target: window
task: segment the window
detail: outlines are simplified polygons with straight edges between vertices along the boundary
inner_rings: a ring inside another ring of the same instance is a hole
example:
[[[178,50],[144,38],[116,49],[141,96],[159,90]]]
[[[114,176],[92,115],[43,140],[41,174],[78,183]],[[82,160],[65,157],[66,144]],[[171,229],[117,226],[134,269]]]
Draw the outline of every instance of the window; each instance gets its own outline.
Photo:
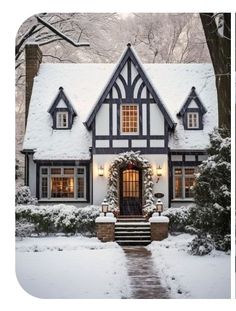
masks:
[[[190,129],[199,128],[199,113],[195,112],[188,112],[187,115],[187,127]]]
[[[195,175],[196,169],[193,167],[183,167],[185,168],[179,167],[175,167],[174,170],[174,199],[191,199],[193,198],[193,194],[192,187],[194,186],[195,180]]]
[[[40,199],[55,200],[72,200],[85,201],[86,199],[86,167],[41,167],[40,174]]]
[[[59,128],[68,128],[68,112],[57,112],[57,121],[56,125],[57,123],[56,127]]]
[[[122,134],[137,134],[138,132],[138,106],[136,105],[127,105],[127,104],[121,106],[121,130]]]

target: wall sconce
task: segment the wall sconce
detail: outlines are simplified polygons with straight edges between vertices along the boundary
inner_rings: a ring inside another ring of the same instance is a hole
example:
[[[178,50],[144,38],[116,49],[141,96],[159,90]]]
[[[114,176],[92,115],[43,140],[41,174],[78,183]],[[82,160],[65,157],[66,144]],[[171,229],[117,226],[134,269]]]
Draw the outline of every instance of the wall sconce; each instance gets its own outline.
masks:
[[[158,183],[160,178],[162,175],[162,167],[161,169],[160,164],[157,169],[156,167],[156,171],[157,179],[156,183]]]
[[[98,169],[98,175],[100,176],[104,176],[104,170],[103,166],[100,166]]]

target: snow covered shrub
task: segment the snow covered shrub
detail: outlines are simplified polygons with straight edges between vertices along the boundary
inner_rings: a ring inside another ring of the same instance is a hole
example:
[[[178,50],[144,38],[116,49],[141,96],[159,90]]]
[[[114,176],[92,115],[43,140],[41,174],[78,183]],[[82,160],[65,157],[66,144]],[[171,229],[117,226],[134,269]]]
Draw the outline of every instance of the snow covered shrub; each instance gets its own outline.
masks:
[[[193,255],[196,255],[201,256],[209,254],[214,248],[214,242],[210,236],[203,234],[204,235],[199,235],[193,239],[189,246],[189,253]]]
[[[20,205],[16,206],[16,220],[20,221],[24,220],[35,225],[35,232],[39,233],[41,232],[52,233],[63,232],[65,233],[88,232],[91,234],[95,234],[95,219],[98,215],[99,217],[100,209],[98,206],[90,206],[82,208],[76,208],[78,207],[63,204],[43,206],[27,205]]]
[[[214,236],[215,243],[215,247],[217,251],[218,250],[226,252],[231,249],[231,235],[229,234],[227,235],[223,236],[225,237],[219,236]]]
[[[229,136],[229,131],[225,129],[215,129],[211,135],[210,133],[210,146],[207,151],[209,156],[207,160],[202,163],[199,167],[199,173],[196,179],[196,183],[194,187],[194,196],[197,206],[193,226],[199,229],[203,232],[209,233],[213,236],[220,236],[223,238],[226,234],[230,234],[230,220],[231,198],[230,187],[231,189],[231,140]]]
[[[20,220],[22,221],[16,221],[15,228],[15,233],[16,237],[25,237],[29,236],[33,233],[35,232],[35,225],[25,220]]]
[[[30,188],[27,186],[21,186],[23,187],[18,187],[16,188],[15,199],[15,203],[18,204],[37,204],[37,198],[33,197],[31,194]]]
[[[170,208],[162,213],[163,216],[167,216],[169,219],[169,230],[172,232],[186,232],[186,227],[192,225],[195,211],[195,209],[193,205],[188,205],[190,206],[185,206],[174,208]]]

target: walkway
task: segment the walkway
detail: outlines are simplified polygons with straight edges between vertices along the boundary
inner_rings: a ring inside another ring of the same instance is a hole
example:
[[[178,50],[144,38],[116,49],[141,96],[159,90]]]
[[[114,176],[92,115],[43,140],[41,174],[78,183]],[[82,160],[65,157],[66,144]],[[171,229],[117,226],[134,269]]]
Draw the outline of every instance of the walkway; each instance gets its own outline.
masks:
[[[169,298],[168,293],[166,289],[161,286],[160,278],[157,274],[152,257],[151,252],[144,247],[134,246],[126,247],[122,247],[126,255],[128,272],[131,282],[131,286],[132,294],[130,298],[137,299],[160,299]]]

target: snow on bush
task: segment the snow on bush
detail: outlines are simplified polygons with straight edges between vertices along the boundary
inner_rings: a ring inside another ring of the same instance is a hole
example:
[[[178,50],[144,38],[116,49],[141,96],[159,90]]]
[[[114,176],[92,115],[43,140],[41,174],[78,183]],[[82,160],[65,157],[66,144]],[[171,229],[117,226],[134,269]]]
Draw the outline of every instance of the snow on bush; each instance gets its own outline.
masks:
[[[31,194],[30,188],[27,186],[21,186],[23,187],[18,187],[16,188],[15,199],[15,203],[18,204],[37,204],[37,198],[33,197]]]
[[[30,223],[26,220],[22,220],[20,221],[16,221],[15,228],[15,233],[16,237],[27,237],[32,235],[35,231],[35,225],[31,223]]]
[[[169,219],[169,230],[172,232],[188,232],[187,228],[189,228],[192,224],[195,211],[195,209],[193,205],[188,205],[190,206],[185,206],[174,208],[170,208],[162,213],[163,216],[167,216]]]
[[[199,236],[195,237],[189,245],[189,253],[193,255],[196,255],[201,256],[209,254],[214,248],[214,242],[212,238],[208,235],[197,235]]]
[[[88,232],[93,234],[95,231],[95,218],[99,216],[100,210],[100,206],[89,206],[81,208],[76,208],[78,207],[62,204],[56,205],[46,205],[42,206],[30,205],[20,205],[16,206],[16,220],[21,222],[26,221],[34,225],[37,233],[41,232],[52,233],[60,232],[69,233],[83,232],[84,233]]]
[[[209,156],[207,160],[202,163],[199,167],[199,173],[196,179],[196,183],[194,187],[194,198],[197,205],[193,226],[198,229],[203,233],[210,234],[214,240],[215,244],[218,249],[224,250],[231,246],[228,242],[231,228],[230,224],[231,202],[231,140],[229,136],[229,131],[225,129],[215,129],[211,135],[210,133],[210,145],[207,151]]]

